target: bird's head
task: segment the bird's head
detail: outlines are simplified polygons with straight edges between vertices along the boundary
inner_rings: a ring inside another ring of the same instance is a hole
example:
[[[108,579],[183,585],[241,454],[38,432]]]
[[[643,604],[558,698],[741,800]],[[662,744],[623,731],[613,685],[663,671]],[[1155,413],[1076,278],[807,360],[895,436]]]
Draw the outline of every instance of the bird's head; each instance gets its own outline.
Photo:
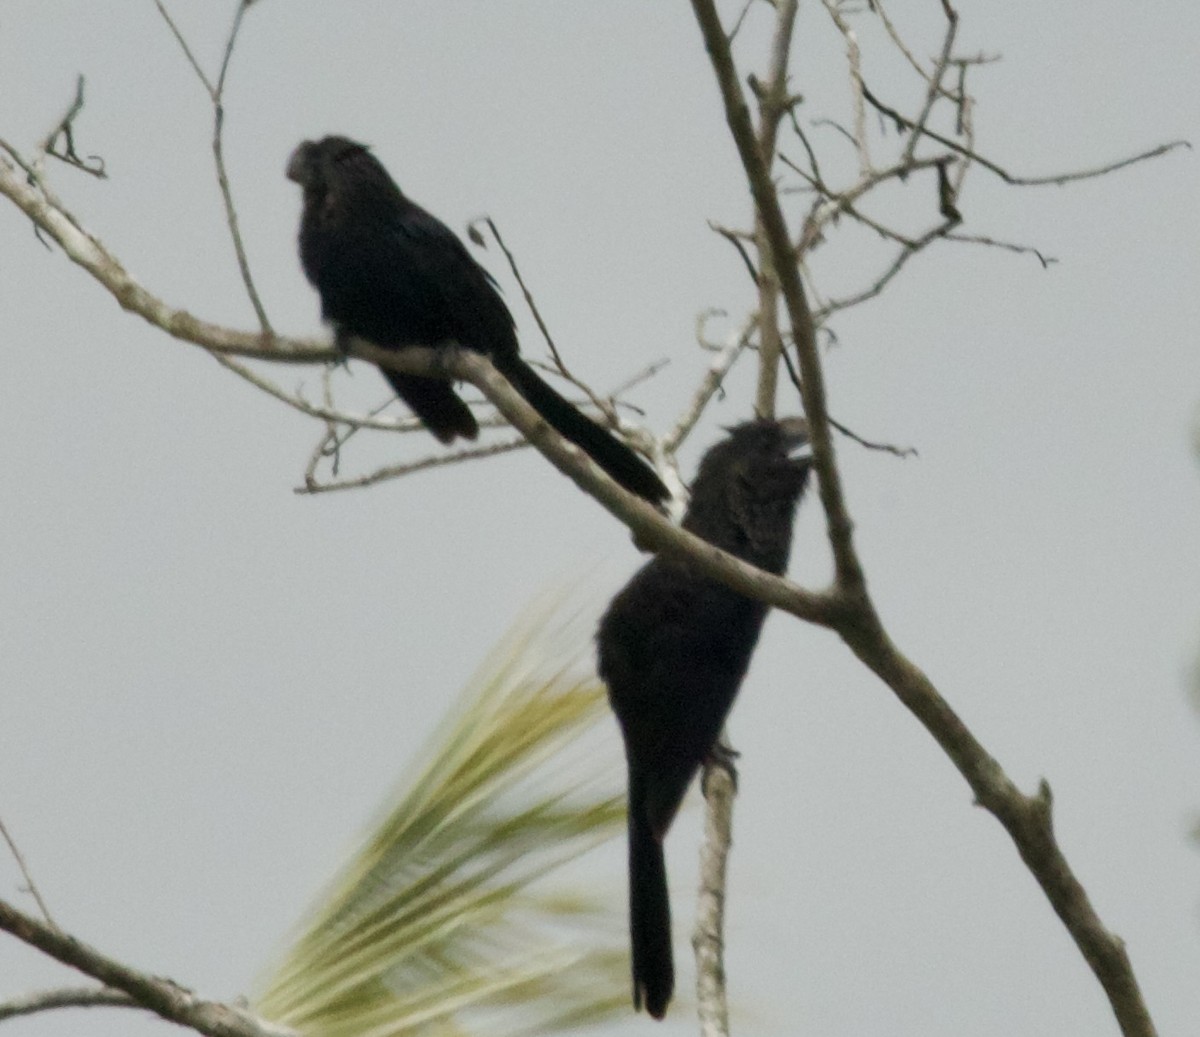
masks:
[[[334,206],[335,200],[342,206],[353,206],[354,199],[370,197],[392,202],[402,197],[387,172],[366,146],[343,136],[331,135],[314,141],[305,140],[292,151],[286,169],[286,176],[303,188],[306,207],[312,209],[327,209]]]
[[[727,429],[728,437],[713,448],[705,458],[706,463],[711,457],[720,467],[730,466],[755,479],[774,477],[803,484],[811,464],[811,447],[807,421],[802,417],[794,416],[775,420],[755,419]]]

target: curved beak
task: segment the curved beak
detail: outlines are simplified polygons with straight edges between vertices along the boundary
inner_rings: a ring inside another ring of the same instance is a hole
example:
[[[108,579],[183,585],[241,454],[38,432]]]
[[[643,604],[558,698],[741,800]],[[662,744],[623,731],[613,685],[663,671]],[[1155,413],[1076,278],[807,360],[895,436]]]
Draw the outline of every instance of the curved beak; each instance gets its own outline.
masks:
[[[307,160],[308,154],[309,142],[304,141],[294,149],[289,158],[286,169],[287,178],[299,184],[304,185],[308,164]]]
[[[796,416],[780,419],[778,423],[784,436],[784,441],[789,458],[806,461],[811,459],[811,447],[807,421],[803,417]]]

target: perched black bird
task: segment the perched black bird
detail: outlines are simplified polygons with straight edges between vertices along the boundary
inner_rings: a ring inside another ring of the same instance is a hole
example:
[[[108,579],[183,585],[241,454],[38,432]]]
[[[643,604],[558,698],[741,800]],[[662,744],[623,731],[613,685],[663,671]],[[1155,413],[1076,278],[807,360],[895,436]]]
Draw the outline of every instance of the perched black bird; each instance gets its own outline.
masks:
[[[620,485],[656,504],[667,498],[669,492],[653,470],[628,447],[572,406],[520,358],[513,320],[489,274],[475,262],[459,239],[440,221],[407,198],[365,146],[340,136],[300,143],[290,158],[286,174],[303,188],[303,209],[299,237],[300,257],[305,274],[321,295],[323,317],[333,324],[339,337],[357,336],[389,350],[411,345],[435,347],[453,342],[486,355],[547,422],[584,451]],[[386,370],[382,372],[402,399],[441,442],[477,437],[478,423],[450,382]]]
[[[633,1001],[656,1018],[663,1017],[674,986],[669,902],[663,851],[663,839],[698,768],[711,754],[744,676],[769,608],[699,573],[685,561],[660,555],[645,565],[615,597],[600,622],[597,639],[599,668],[624,737],[628,767],[628,820]],[[779,421],[757,420],[737,426],[702,458],[682,527],[771,574],[784,574],[790,551],[794,513],[808,478],[810,460],[791,453],[809,441],[802,418]]]

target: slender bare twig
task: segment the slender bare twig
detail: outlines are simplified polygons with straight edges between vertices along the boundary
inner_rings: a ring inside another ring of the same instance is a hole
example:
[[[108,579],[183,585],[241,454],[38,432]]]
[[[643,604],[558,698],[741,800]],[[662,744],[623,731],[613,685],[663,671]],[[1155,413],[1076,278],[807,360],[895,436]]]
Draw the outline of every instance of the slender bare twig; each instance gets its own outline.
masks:
[[[512,273],[551,353],[557,373],[584,394],[612,429],[621,432],[630,443],[659,462],[670,464],[670,460],[661,456],[661,452],[655,450],[653,439],[644,428],[632,426],[622,420],[617,408],[615,397],[603,397],[594,392],[589,385],[574,375],[567,367],[560,354],[536,303],[520,272],[513,254],[508,248],[491,217],[483,216],[469,225],[468,232],[472,239],[482,245],[483,241],[474,224],[480,220],[486,223],[492,235],[503,252]]]
[[[932,83],[932,77],[926,72],[902,38],[886,11],[882,0],[872,0],[871,8],[879,17],[894,45],[920,77],[928,83]]]
[[[902,459],[919,456],[918,450],[913,447],[899,447],[893,444],[869,440],[860,435],[830,416],[829,420],[832,427],[844,436],[869,450],[887,453]]]
[[[667,357],[648,364],[640,370],[631,375],[613,389],[609,396],[618,402],[618,406],[631,407],[631,405],[618,400],[620,396],[631,389],[652,379],[669,366],[671,362]]]
[[[844,436],[868,450],[887,453],[902,459],[919,456],[917,449],[913,447],[899,447],[893,444],[869,440],[865,438],[840,422],[830,415],[829,422],[834,429]],[[788,354],[784,352],[783,357],[791,382],[801,396],[799,375]]]
[[[944,235],[944,240],[961,243],[980,245],[1024,255],[1031,255],[1035,257],[1044,269],[1060,261],[1057,257],[1047,254],[1035,247],[996,239],[982,235],[972,235],[956,233],[949,233]]]
[[[241,0],[236,10],[228,37],[215,91],[212,96],[214,119],[214,127],[211,145],[228,228],[230,233],[242,281],[263,333],[271,334],[272,328],[264,306],[256,289],[242,237],[224,156],[223,134],[225,113],[224,94],[227,74],[244,14],[252,0]]]
[[[41,143],[38,150],[43,155],[51,156],[83,172],[101,179],[107,176],[103,160],[97,156],[89,156],[85,159],[77,154],[74,138],[74,120],[82,112],[85,101],[85,80],[83,74],[77,77],[75,96],[63,116]],[[63,146],[60,151],[56,146],[60,137],[63,141]]]
[[[769,71],[766,82],[755,89],[759,113],[757,133],[758,145],[764,163],[769,168],[774,165],[780,124],[787,113],[795,109],[798,99],[790,96],[788,89],[789,58],[798,5],[797,0],[777,0],[775,27],[770,48]],[[780,357],[783,347],[778,318],[779,279],[775,269],[776,257],[765,239],[765,230],[756,212],[755,235],[759,273],[758,283],[759,351],[758,376],[755,399],[755,413],[762,418],[774,418]]]
[[[127,1007],[145,1010],[145,1007],[125,992],[105,987],[59,988],[40,991],[0,1001],[0,1021],[63,1008],[90,1007]]]
[[[697,1009],[702,1037],[728,1037],[729,1030],[727,987],[724,963],[724,926],[727,880],[727,863],[732,840],[732,819],[736,785],[728,766],[706,764],[702,784],[706,803],[703,841],[701,845],[699,889],[692,943],[697,966]]]
[[[226,41],[219,73],[215,84],[204,72],[181,31],[171,17],[161,0],[154,0],[156,6],[209,97],[213,109],[214,125],[211,146],[227,224],[231,237],[242,281],[263,333],[268,335],[272,333],[271,325],[255,285],[243,241],[224,157],[223,135],[225,111],[224,106],[224,89],[234,50],[245,12],[254,0],[240,0]]]
[[[856,34],[852,30],[835,0],[822,0],[827,12],[845,41],[847,60],[849,66],[853,101],[854,131],[850,136],[858,153],[860,172],[865,175],[871,171],[872,167],[866,124],[864,99],[865,87],[862,73],[861,54]]]
[[[1182,139],[1167,142],[1128,157],[1112,161],[1104,165],[1076,171],[1032,177],[1012,174],[997,163],[962,145],[924,126],[919,134],[950,149],[987,169],[1006,183],[1013,186],[1060,186],[1072,182],[1101,177],[1132,165],[1152,159],[1181,148],[1191,149],[1191,142]],[[916,124],[880,100],[863,84],[863,95],[870,104],[905,129],[917,129]]]
[[[934,241],[945,236],[958,224],[958,220],[948,220],[923,233],[919,238],[903,241],[893,259],[868,287],[854,294],[838,299],[828,301],[815,311],[814,318],[819,323],[823,323],[834,313],[860,304],[879,295],[884,289],[902,270],[908,262]]]
[[[328,405],[317,406],[308,402],[303,396],[286,392],[276,384],[230,356],[220,352],[213,352],[212,356],[219,364],[258,389],[301,413],[324,421],[360,429],[405,433],[420,431],[423,427],[416,417],[408,416],[392,418],[380,417],[374,413],[367,415],[345,412]]]
[[[728,36],[731,45],[734,42],[751,8],[757,0],[746,0],[735,21],[733,26],[730,30]]]
[[[238,1008],[218,1002],[204,1000],[169,980],[143,973],[109,957],[79,940],[18,910],[0,899],[0,929],[57,960],[98,980],[107,987],[126,993],[140,1005],[171,1021],[194,1029],[208,1037],[296,1037],[293,1031],[267,1023]]]
[[[901,160],[901,165],[911,163],[919,140],[923,133],[935,103],[943,95],[942,82],[950,63],[952,51],[958,28],[958,14],[945,2],[943,6],[947,16],[948,25],[943,41],[943,47],[933,72],[928,79],[928,87],[924,104],[917,118]]]
[[[174,337],[206,348],[239,356],[299,363],[326,363],[338,360],[340,356],[330,343],[279,337],[269,334],[236,331],[201,320],[186,311],[172,307],[153,295],[127,272],[112,253],[96,238],[87,232],[37,183],[31,184],[9,163],[0,158],[0,194],[8,198],[61,247],[68,258],[83,268],[111,294],[123,308],[137,314]]]
[[[663,451],[670,455],[674,455],[696,424],[714,395],[719,391],[728,373],[750,344],[758,319],[755,313],[727,343],[716,351],[704,376],[686,407],[662,441]],[[703,337],[705,314],[697,321],[697,337],[703,345]]]
[[[57,928],[46,903],[33,879],[32,874],[18,846],[0,817],[0,834],[7,844],[25,883],[25,890],[30,893],[47,923],[51,926]]]
[[[511,272],[519,287],[528,308],[548,348],[560,374],[575,381],[563,361],[548,327],[532,294],[520,272],[514,256],[507,246],[495,223],[490,216],[484,216],[470,222],[469,233],[473,240],[484,243],[482,236],[477,234],[475,224],[479,222],[485,223],[504,256]]]
[[[173,20],[161,0],[154,0],[155,6],[171,32],[193,70],[211,98],[216,97],[216,88],[210,81],[192,51],[181,31]]]
[[[428,456],[412,462],[382,467],[364,476],[333,482],[322,482],[316,479],[311,464],[305,479],[305,484],[294,489],[296,494],[309,495],[335,491],[363,488],[421,471],[453,464],[490,457],[528,447],[529,443],[522,437],[494,443],[451,451],[443,454]]]
[[[708,226],[732,245],[738,253],[743,262],[752,281],[757,285],[760,280],[760,275],[753,260],[749,254],[742,239],[747,238],[752,240],[752,236],[739,231],[734,230],[714,221],[710,220]]]

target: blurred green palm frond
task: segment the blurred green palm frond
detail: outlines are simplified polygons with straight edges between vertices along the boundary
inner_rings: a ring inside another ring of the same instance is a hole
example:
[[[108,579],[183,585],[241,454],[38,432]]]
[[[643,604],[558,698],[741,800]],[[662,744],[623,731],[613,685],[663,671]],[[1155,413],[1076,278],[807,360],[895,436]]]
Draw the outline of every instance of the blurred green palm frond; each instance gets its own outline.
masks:
[[[628,1007],[628,959],[618,898],[601,899],[551,873],[624,830],[621,751],[600,684],[584,665],[594,621],[557,601],[518,622],[471,680],[425,751],[424,760],[389,798],[378,823],[314,909],[254,1006],[261,1016],[314,1037],[392,1037],[396,1035],[541,1034],[598,1021]]]

